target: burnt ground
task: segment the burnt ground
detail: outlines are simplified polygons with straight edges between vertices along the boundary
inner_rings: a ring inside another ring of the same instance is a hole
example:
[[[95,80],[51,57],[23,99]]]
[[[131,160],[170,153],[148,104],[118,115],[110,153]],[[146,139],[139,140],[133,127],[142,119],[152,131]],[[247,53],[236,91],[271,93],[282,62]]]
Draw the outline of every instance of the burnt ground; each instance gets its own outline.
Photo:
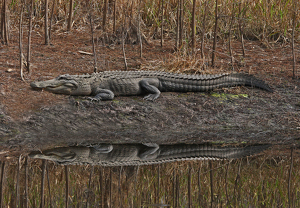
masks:
[[[219,89],[209,93],[163,93],[156,102],[144,101],[140,96],[126,97],[117,97],[112,101],[108,101],[96,103],[88,101],[85,97],[73,97],[32,90],[29,85],[30,81],[49,79],[62,74],[80,74],[93,72],[93,56],[82,55],[79,51],[91,52],[92,48],[89,34],[75,30],[70,33],[64,32],[57,32],[53,37],[52,44],[48,46],[43,45],[43,39],[38,31],[33,33],[32,58],[32,73],[25,72],[26,83],[20,79],[19,70],[17,31],[13,31],[11,44],[7,45],[0,45],[0,134],[2,151],[7,148],[32,149],[69,144],[105,142],[127,143],[136,142],[177,143],[197,143],[209,141],[219,142],[284,143],[290,143],[300,138],[300,81],[292,78],[292,68],[291,49],[289,45],[275,45],[271,48],[266,48],[258,42],[252,41],[246,41],[246,58],[241,58],[240,43],[234,42],[235,57],[241,62],[234,67],[236,71],[250,73],[265,81],[274,89],[274,93],[270,93],[257,89],[242,87]],[[148,45],[144,44],[144,58],[139,59],[139,46],[130,44],[126,45],[126,55],[128,59],[129,69],[153,69],[161,64],[168,68],[180,68],[185,72],[185,66],[175,62],[177,56],[173,52],[173,44],[172,40],[166,40],[165,45],[162,49],[158,41],[152,40]],[[98,42],[97,49],[99,70],[124,70],[124,62],[120,45],[108,46]],[[217,69],[208,69],[201,73],[216,73],[229,71],[229,58],[226,51],[227,44],[219,43]],[[189,74],[195,69],[188,69]],[[299,45],[295,48],[299,51]]]

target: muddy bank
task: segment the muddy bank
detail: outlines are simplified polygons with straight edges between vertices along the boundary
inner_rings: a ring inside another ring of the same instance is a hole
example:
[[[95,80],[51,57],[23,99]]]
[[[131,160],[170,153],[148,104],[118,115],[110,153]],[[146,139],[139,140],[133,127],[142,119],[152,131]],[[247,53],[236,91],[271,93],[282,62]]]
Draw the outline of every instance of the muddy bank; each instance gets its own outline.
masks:
[[[281,89],[277,88],[273,94],[260,90],[242,87],[226,91],[220,90],[209,93],[165,93],[155,102],[144,101],[141,97],[117,97],[112,101],[98,102],[91,102],[82,97],[72,97],[66,96],[64,103],[49,107],[44,107],[28,114],[20,121],[13,121],[1,111],[1,123],[0,133],[2,145],[11,147],[24,146],[30,148],[39,148],[59,145],[104,142],[120,143],[151,142],[160,144],[177,143],[224,142],[249,142],[254,143],[258,142],[289,143],[300,138],[300,101],[298,88],[293,87]]]

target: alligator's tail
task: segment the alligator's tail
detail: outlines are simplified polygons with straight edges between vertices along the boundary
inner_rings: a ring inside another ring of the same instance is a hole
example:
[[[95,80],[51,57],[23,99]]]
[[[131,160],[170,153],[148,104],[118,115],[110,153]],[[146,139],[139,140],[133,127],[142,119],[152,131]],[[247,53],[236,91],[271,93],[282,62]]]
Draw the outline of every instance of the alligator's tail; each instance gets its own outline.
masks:
[[[254,76],[242,73],[236,73],[228,75],[228,81],[232,83],[227,83],[232,86],[233,85],[243,85],[247,86],[254,87],[266,90],[266,91],[273,92],[273,91],[265,82],[254,77]],[[226,83],[223,84],[226,86]]]
[[[269,148],[271,145],[267,144],[259,145],[252,145],[243,147],[239,147],[229,146],[221,147],[217,145],[203,144],[179,144],[170,146],[164,145],[160,146],[160,153],[156,160],[159,161],[165,161],[192,160],[207,160],[230,159],[236,159],[245,157],[257,154]]]

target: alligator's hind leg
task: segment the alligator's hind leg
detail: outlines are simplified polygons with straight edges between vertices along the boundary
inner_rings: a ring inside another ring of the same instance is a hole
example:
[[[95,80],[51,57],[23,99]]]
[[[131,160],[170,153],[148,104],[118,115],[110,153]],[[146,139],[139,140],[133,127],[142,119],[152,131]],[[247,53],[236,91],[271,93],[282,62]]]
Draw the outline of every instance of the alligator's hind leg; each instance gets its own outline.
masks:
[[[93,144],[86,147],[90,147],[93,148],[99,153],[108,153],[112,151],[113,149],[113,145],[109,144]]]
[[[151,93],[143,98],[146,100],[151,101],[152,101],[156,100],[160,95],[161,92],[160,91],[158,88],[160,81],[158,79],[154,78],[146,78],[142,80],[139,83],[142,89],[143,90],[148,93]]]

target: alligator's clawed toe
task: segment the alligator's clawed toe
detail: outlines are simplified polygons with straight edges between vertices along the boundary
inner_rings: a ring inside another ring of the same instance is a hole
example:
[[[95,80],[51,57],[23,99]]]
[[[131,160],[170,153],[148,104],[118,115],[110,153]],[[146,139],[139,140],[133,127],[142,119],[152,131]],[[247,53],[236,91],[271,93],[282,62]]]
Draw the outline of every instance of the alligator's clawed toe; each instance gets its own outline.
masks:
[[[146,96],[142,99],[149,101],[153,101],[152,102],[156,100],[158,97],[158,96],[154,94],[150,94]]]

